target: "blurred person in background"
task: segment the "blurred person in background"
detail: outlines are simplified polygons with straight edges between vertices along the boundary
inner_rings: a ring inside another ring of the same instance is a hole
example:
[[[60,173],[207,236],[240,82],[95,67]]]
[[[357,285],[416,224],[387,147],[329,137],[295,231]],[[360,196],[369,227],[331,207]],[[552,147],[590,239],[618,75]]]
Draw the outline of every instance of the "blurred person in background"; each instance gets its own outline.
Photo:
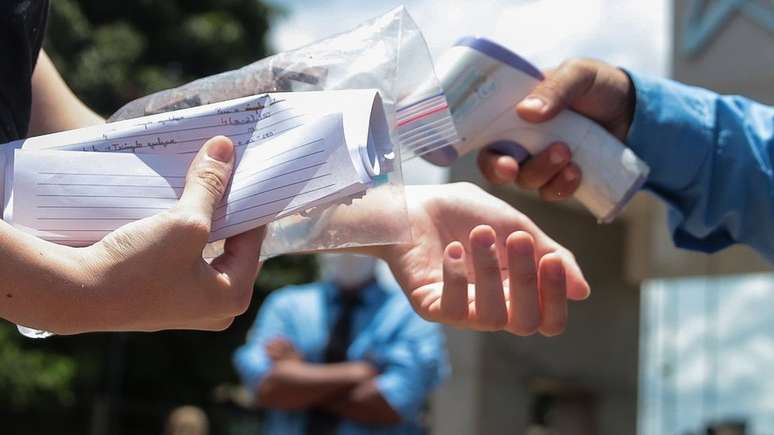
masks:
[[[246,344],[235,352],[235,365],[248,389],[255,393],[257,405],[268,410],[264,433],[280,435],[374,434],[421,434],[421,413],[429,395],[447,375],[449,370],[443,335],[439,325],[424,321],[416,314],[396,286],[376,277],[376,261],[372,257],[346,254],[323,254],[321,258],[322,281],[311,284],[284,288],[272,293],[261,308]]]
[[[516,106],[516,112],[525,120],[538,123],[551,119],[564,109],[571,109],[594,120],[627,145],[651,167],[645,188],[670,205],[669,221],[673,239],[678,247],[711,253],[736,243],[747,244],[774,263],[774,108],[737,96],[723,96],[711,91],[663,79],[656,79],[621,69],[598,61],[574,59],[547,73],[545,80]],[[513,158],[486,151],[479,154],[479,164],[483,174],[491,181],[497,183],[516,182],[525,188],[539,189],[543,198],[549,200],[564,199],[572,195],[580,183],[580,169],[570,161],[571,153],[567,145],[558,143],[520,167]]]
[[[170,413],[167,419],[164,435],[209,435],[209,420],[205,412],[199,407],[187,405],[176,408]]]

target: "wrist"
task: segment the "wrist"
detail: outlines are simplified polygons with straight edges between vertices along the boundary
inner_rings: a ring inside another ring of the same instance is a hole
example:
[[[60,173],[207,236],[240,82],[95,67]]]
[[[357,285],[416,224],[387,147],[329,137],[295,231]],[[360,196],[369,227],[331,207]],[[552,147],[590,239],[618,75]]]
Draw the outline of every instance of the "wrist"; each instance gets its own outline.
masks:
[[[327,366],[332,370],[338,373],[337,378],[352,386],[356,385],[364,381],[374,378],[377,374],[376,368],[372,365],[364,361],[352,361],[348,362],[337,363]]]
[[[625,141],[634,117],[635,109],[636,91],[628,72],[621,68],[606,65],[597,70],[599,84],[598,89],[604,110],[607,115],[601,116],[598,120],[608,131],[621,141]]]
[[[350,363],[354,366],[353,375],[355,383],[359,383],[365,380],[371,379],[377,376],[378,374],[377,368],[369,362],[365,361],[357,361]]]
[[[620,132],[613,132],[624,142],[628,135],[634,119],[636,104],[636,91],[634,81],[627,71],[621,68],[617,68],[618,80],[621,96],[622,107],[620,108],[621,118],[619,123]]]
[[[70,283],[71,293],[67,299],[73,306],[68,312],[74,313],[67,331],[57,333],[64,334],[72,334],[123,329],[128,323],[121,315],[126,312],[126,301],[118,300],[115,289],[120,287],[120,283],[112,270],[113,265],[100,249],[99,243],[91,246],[82,248],[67,248],[62,258],[67,270],[66,282]]]
[[[35,329],[43,330],[61,335],[68,335],[100,330],[99,315],[99,307],[95,302],[94,282],[90,273],[92,263],[85,257],[83,249],[62,246],[40,240],[40,246],[34,246],[39,255],[37,260],[41,262],[37,265],[32,263],[28,264],[32,271],[38,270],[35,287],[29,288],[25,295],[15,299],[22,304],[17,306],[18,314],[17,323]]]

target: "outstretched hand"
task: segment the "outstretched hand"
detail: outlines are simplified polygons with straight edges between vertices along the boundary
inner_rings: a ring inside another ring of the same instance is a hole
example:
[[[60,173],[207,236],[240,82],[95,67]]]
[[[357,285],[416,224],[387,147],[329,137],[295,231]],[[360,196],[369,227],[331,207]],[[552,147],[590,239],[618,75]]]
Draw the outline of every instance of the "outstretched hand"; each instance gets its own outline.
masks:
[[[445,185],[406,187],[409,221],[413,236],[412,243],[385,247],[380,254],[389,264],[396,278],[408,296],[415,310],[425,319],[471,329],[487,331],[504,330],[517,335],[528,335],[538,332],[548,336],[560,334],[565,329],[567,318],[567,299],[581,300],[590,296],[589,286],[572,254],[547,236],[528,218],[505,203],[471,184],[458,183]]]

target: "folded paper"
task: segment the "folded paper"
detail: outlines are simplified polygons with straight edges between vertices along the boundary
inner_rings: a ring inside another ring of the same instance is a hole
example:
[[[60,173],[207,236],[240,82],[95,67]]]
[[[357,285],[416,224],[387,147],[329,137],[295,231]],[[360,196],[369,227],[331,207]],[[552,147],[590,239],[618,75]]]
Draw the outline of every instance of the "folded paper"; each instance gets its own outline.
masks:
[[[362,194],[391,169],[392,147],[386,121],[378,93],[371,90],[354,91],[269,94],[45,136],[11,144],[6,159],[4,219],[15,226],[44,239],[75,246],[91,244],[123,225],[171,208],[182,193],[188,167],[202,143],[212,136],[220,134],[230,137],[237,148],[236,164],[232,181],[213,218],[211,241],[225,238],[289,215],[328,205],[349,201]]]

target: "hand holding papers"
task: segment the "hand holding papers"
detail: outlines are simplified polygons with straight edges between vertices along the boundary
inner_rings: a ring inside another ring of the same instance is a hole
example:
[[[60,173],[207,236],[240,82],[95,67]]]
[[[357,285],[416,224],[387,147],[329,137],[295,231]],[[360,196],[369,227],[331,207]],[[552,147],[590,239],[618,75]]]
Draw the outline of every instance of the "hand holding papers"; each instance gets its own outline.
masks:
[[[6,198],[5,221],[45,239],[68,245],[89,245],[123,225],[170,208],[177,202],[185,181],[185,174],[197,148],[209,136],[222,133],[232,138],[237,148],[237,160],[233,179],[213,218],[211,240],[223,239],[288,215],[351,199],[375,184],[375,179],[391,168],[391,145],[385,118],[377,92],[356,91],[274,94],[246,98],[159,115],[31,139],[21,143],[12,159],[12,168],[5,176]]]
[[[225,254],[209,262],[202,261],[202,251],[209,239],[213,212],[223,198],[235,164],[233,143],[222,135],[205,142],[191,165],[181,198],[171,210],[125,225],[88,247],[77,248],[51,243],[16,230],[0,221],[0,253],[4,254],[0,269],[6,279],[2,287],[7,301],[0,306],[0,317],[24,326],[65,334],[95,331],[154,331],[164,329],[190,329],[223,330],[250,304],[254,281],[261,265],[255,261],[262,241],[262,230],[249,231],[225,240]]]

